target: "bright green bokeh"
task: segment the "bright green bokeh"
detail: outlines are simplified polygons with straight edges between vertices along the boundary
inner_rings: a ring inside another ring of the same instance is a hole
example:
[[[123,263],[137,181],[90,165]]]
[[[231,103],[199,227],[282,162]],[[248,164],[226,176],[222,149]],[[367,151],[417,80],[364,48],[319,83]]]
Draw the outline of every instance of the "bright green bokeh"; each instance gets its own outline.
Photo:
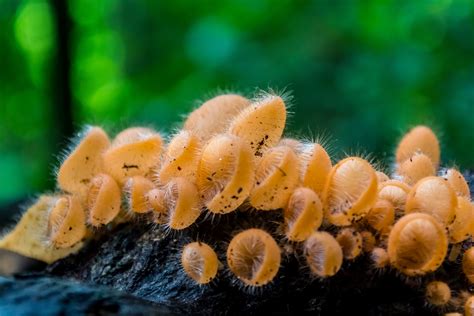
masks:
[[[18,12],[15,23],[15,36],[18,43],[26,53],[35,56],[42,57],[49,54],[54,44],[54,32],[51,14],[51,9],[48,3],[44,1],[25,1],[22,7],[18,8]]]
[[[256,87],[293,90],[294,100],[288,134],[309,137],[327,134],[338,157],[344,153],[370,152],[389,165],[397,139],[406,129],[416,124],[430,124],[438,133],[442,141],[443,162],[474,169],[474,2],[470,0],[380,1],[347,2],[321,1],[185,1],[118,1],[68,0],[69,13],[72,24],[70,41],[71,55],[71,88],[76,128],[86,123],[103,124],[113,133],[132,124],[152,126],[165,133],[173,132],[184,115],[203,100],[222,90],[235,90],[251,95]],[[52,109],[57,92],[51,74],[55,66],[57,39],[53,8],[47,0],[0,0],[0,59],[8,61],[0,73],[0,184],[9,188],[0,193],[0,203],[53,187],[51,171],[56,159],[58,142],[51,143],[55,125]]]
[[[53,51],[55,43],[55,33],[54,26],[52,22],[52,11],[47,1],[24,1],[23,5],[18,8],[17,15],[15,22],[15,39],[23,51],[24,55],[29,67],[29,71],[32,82],[41,88],[45,83],[45,74],[43,69],[45,62],[51,55]]]
[[[56,46],[55,29],[51,7],[48,1],[33,0],[29,1],[16,1],[2,0],[0,4],[0,58],[2,65],[0,72],[0,175],[0,204],[17,199],[22,199],[35,193],[52,187],[51,174],[51,166],[56,160],[57,153],[52,152],[56,145],[51,142],[51,136],[54,125],[51,118],[51,103],[53,102],[50,87],[51,60]]]

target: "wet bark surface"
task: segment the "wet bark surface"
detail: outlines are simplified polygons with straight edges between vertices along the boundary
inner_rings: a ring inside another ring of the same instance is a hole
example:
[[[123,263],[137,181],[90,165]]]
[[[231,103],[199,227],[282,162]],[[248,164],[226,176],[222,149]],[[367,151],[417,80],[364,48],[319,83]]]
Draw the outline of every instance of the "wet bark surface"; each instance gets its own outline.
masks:
[[[172,314],[172,310],[163,305],[158,305],[148,301],[104,287],[99,287],[72,280],[47,277],[43,275],[31,275],[27,277],[19,277],[12,279],[0,277],[0,315],[138,315],[153,315]]]
[[[406,278],[392,269],[378,270],[372,268],[368,256],[364,255],[351,262],[345,260],[341,269],[335,276],[328,279],[317,279],[311,276],[302,254],[301,244],[288,245],[279,231],[282,218],[280,211],[262,212],[240,210],[222,217],[202,218],[192,227],[181,232],[167,232],[162,227],[150,224],[142,218],[101,233],[77,254],[59,261],[32,275],[0,280],[0,312],[4,309],[12,313],[31,310],[31,302],[44,305],[44,311],[52,315],[71,314],[126,314],[179,313],[220,314],[258,314],[262,313],[297,314],[304,312],[326,315],[436,315],[447,311],[434,309],[425,304],[424,289],[425,282],[436,279],[447,282],[454,292],[469,288],[460,268],[460,257],[454,262],[446,262],[434,274],[418,278]],[[235,233],[250,227],[263,228],[272,234],[282,247],[282,265],[276,278],[270,285],[256,289],[242,286],[228,270],[225,255],[226,247]],[[182,271],[180,263],[180,251],[185,244],[196,240],[206,242],[215,248],[222,265],[217,277],[209,286],[199,286],[192,282]],[[470,180],[471,192],[474,187],[474,174],[466,174],[466,179]],[[465,242],[463,247],[468,247],[471,242]]]

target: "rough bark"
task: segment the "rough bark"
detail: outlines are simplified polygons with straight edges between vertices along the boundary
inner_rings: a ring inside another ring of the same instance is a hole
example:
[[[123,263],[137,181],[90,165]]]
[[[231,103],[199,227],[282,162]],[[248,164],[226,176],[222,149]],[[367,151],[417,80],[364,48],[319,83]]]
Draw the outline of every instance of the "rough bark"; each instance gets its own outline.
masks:
[[[225,255],[226,246],[234,233],[246,228],[257,227],[267,229],[283,245],[283,237],[278,234],[281,212],[259,212],[242,210],[222,217],[201,219],[192,228],[179,232],[168,233],[161,227],[137,221],[120,226],[99,236],[77,254],[54,263],[38,274],[12,280],[0,280],[0,311],[6,307],[11,312],[28,310],[30,304],[29,295],[43,304],[51,304],[50,314],[57,315],[61,312],[85,314],[124,313],[140,305],[144,310],[135,310],[137,314],[149,314],[151,310],[159,312],[214,314],[256,314],[266,312],[282,314],[294,314],[305,312],[327,315],[349,314],[356,315],[434,315],[443,312],[425,305],[423,289],[424,280],[440,279],[448,283],[455,292],[469,287],[461,272],[460,258],[455,262],[445,262],[436,273],[417,279],[407,279],[393,270],[377,271],[370,267],[369,258],[364,255],[352,262],[345,261],[341,270],[333,277],[324,280],[312,278],[305,265],[299,245],[284,246],[282,266],[276,279],[268,286],[258,289],[243,288],[227,270]],[[197,239],[214,246],[223,265],[216,280],[208,286],[199,286],[190,281],[180,267],[180,251],[184,244]],[[474,187],[474,173],[465,176],[471,181],[471,192]],[[92,288],[82,284],[100,285],[105,288]],[[106,309],[109,303],[116,307],[112,311]],[[6,294],[12,290],[18,291],[18,295]],[[81,283],[62,280],[63,278],[77,280]],[[41,293],[52,288],[48,295],[33,293]],[[123,293],[125,299],[110,288]],[[464,243],[464,247],[471,245],[470,241]],[[67,293],[68,300],[62,300]],[[126,295],[133,295],[136,300]]]
[[[32,275],[28,277],[19,277],[12,279],[0,277],[0,315],[7,315],[120,315],[155,315],[172,314],[171,310],[163,305],[157,305],[139,298],[107,288],[89,285],[75,281],[56,278],[52,279],[41,275]]]

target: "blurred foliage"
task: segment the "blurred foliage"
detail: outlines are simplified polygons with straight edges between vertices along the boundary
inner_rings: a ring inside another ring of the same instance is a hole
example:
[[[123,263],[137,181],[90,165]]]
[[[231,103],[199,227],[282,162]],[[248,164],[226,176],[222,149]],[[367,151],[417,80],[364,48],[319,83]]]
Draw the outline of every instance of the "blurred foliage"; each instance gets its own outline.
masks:
[[[75,128],[87,123],[105,124],[112,131],[134,124],[150,125],[169,133],[187,112],[197,105],[196,99],[203,100],[222,90],[233,90],[251,94],[256,87],[292,90],[295,97],[289,134],[315,137],[322,133],[328,135],[337,152],[371,152],[388,163],[398,137],[410,126],[421,123],[432,125],[442,138],[444,162],[474,169],[474,4],[473,0],[378,1],[309,1],[233,0],[229,1],[69,0],[71,63],[71,89]],[[56,84],[51,74],[56,65],[58,42],[53,6],[48,0],[0,0],[0,145],[0,203],[54,187],[51,172],[57,160],[58,139],[54,138]]]

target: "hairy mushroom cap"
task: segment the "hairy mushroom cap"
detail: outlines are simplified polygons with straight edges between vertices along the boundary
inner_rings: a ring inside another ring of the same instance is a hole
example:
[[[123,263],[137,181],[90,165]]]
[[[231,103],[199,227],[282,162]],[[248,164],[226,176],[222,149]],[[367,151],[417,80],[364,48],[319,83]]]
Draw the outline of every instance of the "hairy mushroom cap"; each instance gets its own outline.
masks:
[[[379,185],[378,199],[385,200],[389,202],[393,205],[396,214],[399,215],[403,214],[405,210],[406,201],[409,191],[410,193],[411,187],[405,183],[397,180],[388,180]]]
[[[104,130],[99,127],[88,127],[78,135],[80,140],[77,145],[62,163],[57,173],[57,180],[59,188],[67,192],[80,195],[82,198],[85,197],[88,186],[93,177],[103,171],[103,165],[102,154],[111,145],[108,137]]]
[[[164,160],[158,173],[158,179],[161,184],[165,184],[173,178],[180,177],[184,177],[194,182],[196,179],[196,174],[200,158],[201,144],[197,136],[187,131],[182,131],[175,135],[168,145],[164,156]]]
[[[87,223],[95,227],[108,224],[119,214],[121,202],[121,194],[119,186],[113,178],[106,174],[97,174],[91,181],[87,197]]]
[[[366,215],[365,220],[372,228],[382,233],[386,232],[389,228],[393,225],[395,217],[395,213],[393,205],[389,201],[385,200],[378,200],[375,204],[370,210],[368,214]]]
[[[470,283],[474,283],[474,247],[471,247],[465,251],[463,255],[462,264],[462,269],[466,277]]]
[[[430,176],[434,176],[436,174],[436,170],[434,165],[430,158],[426,155],[422,153],[416,153],[408,159],[400,163],[398,167],[398,173],[403,177],[403,181],[410,185],[413,185],[417,182],[423,178]]]
[[[229,125],[234,118],[246,108],[250,105],[250,101],[245,97],[235,94],[222,94],[224,95],[219,95],[205,102],[191,113],[188,115],[182,130],[190,132],[195,135],[204,142],[218,134],[225,133]]]
[[[375,237],[371,232],[366,230],[367,231],[362,231],[360,234],[362,238],[362,248],[364,252],[370,252],[374,249],[377,242],[376,238]]]
[[[417,182],[417,183],[411,190],[408,195],[405,210],[407,214],[415,212],[419,212],[429,214],[433,216],[447,227],[449,225],[454,221],[457,204],[457,197],[454,191],[448,183],[443,178],[437,177],[426,177]]]
[[[451,168],[452,169],[448,169],[443,177],[446,179],[458,196],[462,196],[468,199],[470,199],[470,191],[469,186],[465,178],[464,177],[458,170]]]
[[[194,223],[201,213],[201,202],[196,185],[185,178],[175,178],[169,182],[165,188],[165,204],[167,209],[164,222],[170,229],[179,230],[185,229]]]
[[[298,185],[299,179],[299,169],[298,158],[292,149],[286,146],[277,146],[267,151],[260,161],[255,174],[255,185],[250,194],[249,200],[251,205],[258,210],[272,210],[282,208],[286,206],[291,195],[294,189]]]
[[[80,242],[86,236],[86,218],[84,210],[82,207],[81,202],[77,197],[69,195],[65,195],[57,198],[52,205],[49,212],[48,225],[48,230],[49,240],[54,247],[61,248],[69,248]]]
[[[451,298],[451,290],[449,286],[445,282],[437,281],[433,281],[428,283],[426,287],[426,298],[429,304],[436,306],[442,306],[448,304]]]
[[[287,206],[284,210],[285,234],[288,239],[292,241],[304,241],[321,225],[323,217],[322,204],[317,194],[310,189],[302,187],[294,190]]]
[[[302,185],[311,189],[320,196],[323,194],[324,188],[332,168],[331,160],[325,149],[320,144],[316,143],[314,144],[309,144],[305,145],[303,151],[299,156],[302,163],[302,170],[303,174],[302,181]]]
[[[249,107],[245,108],[231,123],[228,132],[241,138],[250,146],[253,154],[257,157],[262,157],[265,151],[278,143],[282,135],[286,122],[287,113],[285,103],[281,97],[274,95],[268,94],[252,103]]]
[[[175,178],[170,184],[168,193],[169,199],[168,205],[170,205],[169,209],[168,224],[170,228],[178,230],[186,228],[195,222],[201,213],[201,203],[196,186],[191,182],[183,178]]]
[[[163,141],[161,136],[153,130],[146,128],[136,127],[127,129],[118,134],[113,141],[109,149],[103,154],[104,166],[105,172],[112,176],[118,183],[122,185],[126,182],[128,178],[136,176],[151,177],[159,164]]]
[[[124,198],[128,208],[128,212],[139,213],[138,214],[151,212],[152,210],[147,200],[146,194],[155,187],[152,181],[142,176],[135,176],[128,179],[123,188],[124,194]]]
[[[447,236],[444,227],[431,215],[420,213],[412,213],[404,216],[395,224],[390,233],[388,243],[388,252],[391,264],[393,266],[401,272],[409,276],[422,275],[436,270],[441,264],[446,256],[448,244]]]
[[[166,193],[164,189],[153,188],[145,194],[145,198],[147,203],[153,214],[153,221],[158,224],[165,224],[168,211],[165,198],[166,198]]]
[[[390,262],[389,256],[387,252],[384,248],[377,247],[372,250],[370,257],[374,267],[378,269],[382,269],[388,266]]]
[[[198,166],[196,183],[205,206],[213,213],[225,214],[236,210],[245,200],[249,194],[254,182],[254,169],[252,152],[247,144],[239,138],[233,135],[225,134],[220,134],[211,139],[204,149]]]
[[[435,134],[429,127],[425,126],[416,126],[407,133],[402,139],[399,143],[396,152],[396,160],[398,164],[400,164],[415,154],[419,152],[424,154],[430,158],[436,169],[439,164],[440,158],[440,149],[439,142]]]
[[[234,236],[229,245],[227,251],[227,262],[230,269],[234,275],[246,285],[257,287],[265,285],[272,281],[276,275],[280,267],[281,256],[281,252],[277,244],[271,235],[260,229],[248,229]]]
[[[390,180],[389,176],[387,176],[384,172],[378,171],[376,171],[377,176],[378,180],[379,185],[380,184],[386,181],[389,181]]]
[[[375,203],[377,198],[378,182],[376,174],[370,163],[363,159],[358,157],[349,157],[338,162],[333,168],[329,176],[323,195],[323,199],[325,215],[331,224],[338,226],[347,226],[364,217]]]
[[[470,296],[466,301],[464,305],[464,310],[465,316],[473,316],[474,314],[474,296]]]
[[[455,218],[453,222],[449,227],[449,238],[451,243],[458,243],[463,241],[467,239],[474,234],[474,205],[466,198],[462,196],[458,196],[457,201],[458,201],[457,206],[455,209]]]
[[[363,244],[363,240],[361,234],[352,228],[344,228],[337,234],[336,239],[342,249],[344,258],[350,260],[354,259],[359,256],[362,252]]]
[[[343,258],[343,252],[339,244],[333,236],[326,232],[314,232],[306,241],[304,247],[304,251],[307,263],[312,273],[319,277],[326,278],[335,275],[339,270],[342,264]]]
[[[216,253],[209,245],[202,242],[193,242],[186,245],[182,250],[181,261],[182,266],[186,274],[198,284],[206,284],[212,281],[217,274],[219,263]]]

